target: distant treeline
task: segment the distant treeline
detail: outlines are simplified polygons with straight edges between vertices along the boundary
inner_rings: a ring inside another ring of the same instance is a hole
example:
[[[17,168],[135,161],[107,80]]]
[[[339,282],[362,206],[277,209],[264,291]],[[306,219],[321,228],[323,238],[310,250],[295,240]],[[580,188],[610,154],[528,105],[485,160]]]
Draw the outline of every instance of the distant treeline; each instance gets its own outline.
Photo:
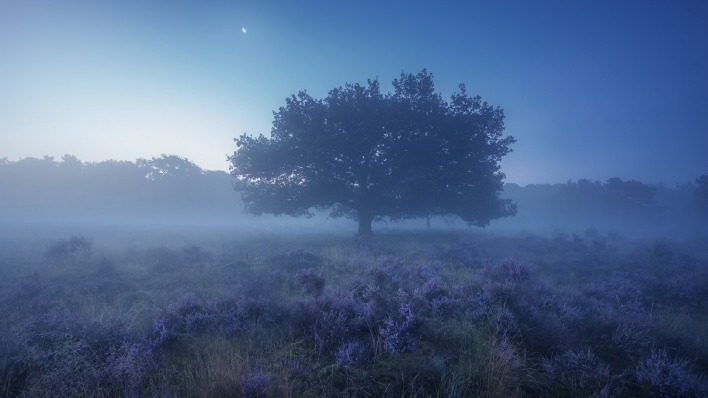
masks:
[[[158,223],[166,224],[183,223],[230,223],[242,213],[238,194],[232,189],[232,178],[227,172],[203,170],[186,158],[165,155],[150,159],[139,159],[134,162],[110,160],[99,162],[83,162],[71,155],[65,155],[59,160],[46,156],[42,159],[26,158],[16,161],[0,160],[0,223],[70,223],[139,224]]]
[[[210,224],[235,225],[245,218],[238,193],[233,190],[233,177],[223,171],[206,171],[185,158],[171,155],[128,161],[83,162],[70,154],[58,160],[51,157],[22,159],[17,161],[0,160],[0,223],[93,223],[133,225],[154,223],[167,224]],[[671,236],[708,235],[708,174],[693,181],[671,187],[611,178],[604,182],[582,179],[561,184],[529,185],[505,184],[503,195],[518,203],[518,213],[515,217],[494,221],[491,226],[518,230],[582,232],[594,228],[602,232],[615,231],[623,234],[653,236],[660,234]]]
[[[611,178],[604,182],[582,179],[561,184],[529,185],[522,187],[515,184],[505,184],[504,195],[518,203],[518,213],[515,218],[501,221],[503,225],[516,225],[535,230],[541,228],[546,230],[556,228],[563,231],[580,231],[598,229],[605,231],[614,231],[635,236],[649,236],[664,235],[668,237],[704,235],[708,234],[708,175],[704,175],[691,182],[670,187],[663,185],[651,185],[633,180],[623,180],[619,178]]]

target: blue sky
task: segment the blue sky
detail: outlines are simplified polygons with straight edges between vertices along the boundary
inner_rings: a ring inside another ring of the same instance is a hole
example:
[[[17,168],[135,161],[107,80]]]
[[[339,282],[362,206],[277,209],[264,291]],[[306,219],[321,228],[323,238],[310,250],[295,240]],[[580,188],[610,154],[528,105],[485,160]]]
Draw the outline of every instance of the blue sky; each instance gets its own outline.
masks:
[[[418,72],[425,67],[434,74],[437,88],[447,97],[463,82],[470,92],[505,110],[507,132],[519,140],[501,164],[509,182],[526,183],[563,182],[578,178],[605,179],[615,176],[649,182],[687,182],[708,171],[708,2],[635,0],[603,1],[476,1],[444,2],[394,1],[382,2],[316,1],[207,1],[3,0],[0,6],[0,159],[72,154],[85,161],[158,156],[163,153],[182,155],[208,169],[228,169],[226,155],[236,150],[232,139],[243,133],[269,133],[273,111],[284,104],[284,98],[303,89],[320,98],[337,85],[378,77],[386,90],[401,71]]]

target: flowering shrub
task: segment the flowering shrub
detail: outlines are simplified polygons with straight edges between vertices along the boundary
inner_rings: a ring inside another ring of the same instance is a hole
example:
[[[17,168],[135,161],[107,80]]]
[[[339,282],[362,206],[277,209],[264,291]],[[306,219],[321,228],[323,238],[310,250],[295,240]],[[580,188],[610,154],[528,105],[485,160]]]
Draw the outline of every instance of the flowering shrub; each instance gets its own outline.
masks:
[[[325,285],[325,278],[323,273],[318,271],[313,268],[305,268],[297,271],[295,277],[297,281],[303,290],[308,294],[312,295],[317,296],[321,295]]]
[[[246,398],[259,398],[269,396],[267,395],[270,382],[270,376],[259,372],[254,372],[241,377],[239,385],[240,389],[240,396]]]
[[[383,344],[383,350],[388,353],[393,354],[405,352],[414,350],[416,346],[413,336],[413,329],[416,324],[416,318],[409,303],[402,303],[397,315],[389,317],[384,320],[383,325],[379,330],[379,333],[382,338]]]
[[[530,273],[528,264],[510,257],[506,257],[495,261],[489,261],[485,266],[485,273],[488,278],[513,284],[519,283],[528,279]]]
[[[155,341],[144,337],[136,341],[132,341],[126,340],[116,348],[112,350],[106,359],[106,362],[101,375],[113,385],[126,392],[126,395],[137,397],[139,394],[141,385],[160,365],[159,359],[160,345]]]
[[[128,250],[121,258],[105,254],[105,268],[94,260],[98,272],[56,269],[43,274],[35,264],[9,275],[35,274],[0,281],[0,306],[6,319],[0,319],[0,396],[146,396],[193,395],[212,386],[243,396],[386,396],[706,396],[706,351],[701,322],[706,316],[705,260],[683,255],[673,248],[666,270],[667,256],[641,250],[622,257],[614,241],[595,254],[590,244],[570,235],[551,240],[539,237],[523,239],[510,253],[517,257],[492,258],[481,256],[482,239],[436,243],[425,252],[404,241],[406,252],[397,253],[380,241],[370,241],[364,249],[347,243],[340,252],[297,249],[274,255],[266,250],[249,252],[246,246],[229,248],[229,253],[210,254],[193,245],[183,249]],[[674,352],[692,356],[692,361],[675,356]],[[168,305],[163,304],[166,297],[179,297]],[[199,381],[202,388],[184,386]],[[3,260],[3,267],[15,263]]]
[[[400,259],[392,256],[386,256],[371,265],[368,270],[368,279],[374,287],[382,291],[391,292],[397,292],[405,283],[405,277],[408,273],[408,265]]]
[[[462,307],[461,293],[452,291],[452,288],[439,276],[433,274],[425,279],[422,286],[414,289],[413,294],[414,298],[420,302],[420,306],[423,311],[434,316],[452,316],[456,311]]]
[[[269,303],[260,301],[256,298],[237,301],[233,299],[201,301],[194,293],[186,293],[178,301],[169,305],[163,317],[156,320],[153,324],[153,329],[160,340],[166,343],[173,342],[181,335],[192,333],[208,332],[217,330],[227,335],[233,335],[243,331],[257,323],[267,321],[272,321],[268,313]],[[269,316],[262,316],[263,312]]]
[[[366,345],[359,341],[350,341],[341,344],[334,354],[334,358],[336,363],[341,366],[346,365],[355,365],[363,363],[369,356],[369,351]]]
[[[20,359],[26,371],[26,388],[23,393],[33,396],[78,396],[85,395],[87,391],[109,391],[120,392],[132,396],[136,395],[140,385],[158,365],[160,347],[152,339],[131,337],[118,325],[109,325],[98,322],[85,322],[72,315],[61,315],[55,314],[36,318],[27,323],[23,332],[24,340],[24,349]]]
[[[478,321],[485,319],[493,313],[494,298],[490,291],[486,290],[481,291],[478,291],[468,294],[465,300],[465,314],[473,320]]]
[[[365,337],[367,328],[366,323],[368,316],[368,307],[363,303],[357,301],[347,295],[333,294],[317,298],[306,298],[298,301],[294,317],[295,321],[307,336],[311,338],[318,350],[333,353],[344,344],[361,337]]]

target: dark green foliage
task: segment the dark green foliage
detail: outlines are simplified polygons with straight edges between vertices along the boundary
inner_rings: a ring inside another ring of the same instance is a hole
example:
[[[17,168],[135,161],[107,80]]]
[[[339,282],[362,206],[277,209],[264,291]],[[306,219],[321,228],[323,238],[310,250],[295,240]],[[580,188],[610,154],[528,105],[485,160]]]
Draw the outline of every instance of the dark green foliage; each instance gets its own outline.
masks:
[[[311,208],[330,209],[333,217],[345,216],[359,220],[359,234],[371,234],[371,221],[383,216],[398,219],[454,214],[470,224],[484,226],[494,219],[515,214],[515,204],[499,197],[504,176],[498,163],[509,151],[514,137],[504,137],[503,111],[467,94],[463,84],[447,103],[434,89],[432,75],[424,70],[416,75],[403,73],[393,81],[394,93],[381,93],[378,80],[369,80],[368,85],[350,84],[331,90],[325,99],[316,99],[303,91],[286,99],[286,105],[276,112],[270,137],[242,135],[236,142],[238,149],[230,159],[236,189],[241,192],[246,210],[256,214],[266,213],[310,216]]]

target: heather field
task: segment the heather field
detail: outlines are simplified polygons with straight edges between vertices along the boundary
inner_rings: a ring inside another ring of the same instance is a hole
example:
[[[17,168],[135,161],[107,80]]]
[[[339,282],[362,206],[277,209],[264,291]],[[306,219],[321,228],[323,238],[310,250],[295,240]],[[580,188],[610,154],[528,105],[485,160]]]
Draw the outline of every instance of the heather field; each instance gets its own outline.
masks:
[[[137,231],[17,235],[3,237],[0,246],[0,397],[290,397],[504,397],[707,396],[708,385],[708,241],[635,240],[591,230],[581,235],[494,234],[489,232],[387,232],[359,241],[349,235],[306,233],[299,236],[271,234],[192,233]]]

